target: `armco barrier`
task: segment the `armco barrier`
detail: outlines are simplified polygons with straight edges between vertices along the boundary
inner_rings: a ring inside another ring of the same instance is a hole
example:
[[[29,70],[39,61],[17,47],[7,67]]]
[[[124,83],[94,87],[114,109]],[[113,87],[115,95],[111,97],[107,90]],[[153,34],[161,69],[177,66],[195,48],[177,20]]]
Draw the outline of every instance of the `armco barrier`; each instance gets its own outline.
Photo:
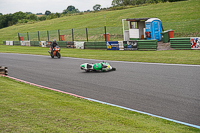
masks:
[[[30,45],[33,46],[38,46],[39,48],[39,41],[30,41]]]
[[[57,41],[57,44],[61,47],[67,47],[67,42],[65,41]]]
[[[6,45],[10,45],[13,46],[13,41],[6,41]]]
[[[158,43],[157,40],[137,40],[137,50],[157,50]],[[85,42],[84,44],[84,48],[87,49],[105,49],[106,51],[107,47],[106,42],[104,41],[100,42]],[[74,42],[61,41],[57,41],[57,42],[60,47],[73,48],[74,48],[75,45]],[[39,47],[39,41],[30,41],[30,46],[35,46]],[[13,45],[21,45],[21,42],[19,41],[13,41]],[[52,42],[47,42],[46,47],[49,47],[51,43]],[[3,44],[6,45],[6,41],[3,41]],[[122,48],[124,48],[122,44],[123,44],[121,41]],[[120,50],[122,50],[121,48],[120,46]]]
[[[19,41],[21,42],[21,46],[31,46],[30,43],[30,41]]]
[[[67,48],[74,48],[74,42],[72,41],[67,41]]]
[[[174,49],[191,49],[191,45],[190,38],[170,38],[170,47]]]
[[[103,42],[85,42],[85,49],[107,49],[106,42],[105,41]]]
[[[21,44],[21,42],[19,41],[13,41],[13,45],[16,46],[20,46]]]
[[[138,50],[157,50],[158,44],[157,40],[137,40]]]

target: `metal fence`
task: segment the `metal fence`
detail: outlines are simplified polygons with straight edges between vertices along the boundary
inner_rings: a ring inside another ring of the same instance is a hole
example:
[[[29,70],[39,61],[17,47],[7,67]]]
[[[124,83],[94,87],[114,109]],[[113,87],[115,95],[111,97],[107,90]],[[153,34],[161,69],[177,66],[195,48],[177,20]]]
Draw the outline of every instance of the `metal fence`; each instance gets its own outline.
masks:
[[[32,32],[22,33],[18,33],[19,40],[22,40],[27,41],[25,40],[32,41],[51,41],[55,39],[55,40],[62,41],[101,41],[105,41],[105,39],[109,41],[114,41],[123,40],[123,31],[122,27],[100,27],[98,28],[89,28],[75,29],[57,30],[42,31]],[[105,32],[108,35],[106,36],[105,37]]]

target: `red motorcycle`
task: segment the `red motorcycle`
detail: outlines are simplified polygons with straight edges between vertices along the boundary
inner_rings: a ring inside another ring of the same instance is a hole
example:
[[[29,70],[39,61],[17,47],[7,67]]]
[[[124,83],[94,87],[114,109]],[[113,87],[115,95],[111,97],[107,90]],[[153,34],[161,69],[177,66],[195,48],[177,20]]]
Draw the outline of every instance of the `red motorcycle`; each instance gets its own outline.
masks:
[[[61,57],[60,50],[60,48],[57,44],[57,46],[53,48],[53,53],[49,52],[51,51],[51,47],[50,46],[50,51],[48,51],[51,56],[51,58],[55,58],[53,57],[56,56],[59,58]]]

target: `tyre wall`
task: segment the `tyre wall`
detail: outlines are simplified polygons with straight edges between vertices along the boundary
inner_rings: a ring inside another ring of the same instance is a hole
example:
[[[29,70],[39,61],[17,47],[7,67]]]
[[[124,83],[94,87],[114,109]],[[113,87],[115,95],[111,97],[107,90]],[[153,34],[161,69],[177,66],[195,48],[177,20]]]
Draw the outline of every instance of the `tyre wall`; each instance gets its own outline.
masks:
[[[101,42],[85,42],[85,47],[84,45],[85,49],[107,49],[107,46],[105,41]]]
[[[191,49],[191,45],[190,38],[170,38],[170,47],[174,49],[185,49],[183,50]]]
[[[138,50],[149,50],[156,51],[158,46],[158,44],[157,40],[137,40]]]

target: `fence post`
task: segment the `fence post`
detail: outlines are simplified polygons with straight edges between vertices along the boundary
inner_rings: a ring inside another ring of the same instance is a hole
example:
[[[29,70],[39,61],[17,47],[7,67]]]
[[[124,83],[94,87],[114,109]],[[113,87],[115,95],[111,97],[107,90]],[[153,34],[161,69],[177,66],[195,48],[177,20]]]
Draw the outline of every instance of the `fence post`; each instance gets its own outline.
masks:
[[[105,27],[105,41],[107,41],[107,37],[106,30],[106,25]]]
[[[38,41],[40,41],[40,37],[39,32],[38,30]]]
[[[86,27],[86,31],[87,43],[88,41],[88,31]]]
[[[60,40],[60,30],[58,30],[59,42]]]
[[[27,36],[29,42],[29,35],[27,31]]]
[[[73,30],[72,28],[72,41],[74,41],[74,37]]]
[[[20,42],[21,41],[20,38],[20,34],[18,32],[18,37]]]
[[[48,40],[49,42],[49,31],[47,31]]]

